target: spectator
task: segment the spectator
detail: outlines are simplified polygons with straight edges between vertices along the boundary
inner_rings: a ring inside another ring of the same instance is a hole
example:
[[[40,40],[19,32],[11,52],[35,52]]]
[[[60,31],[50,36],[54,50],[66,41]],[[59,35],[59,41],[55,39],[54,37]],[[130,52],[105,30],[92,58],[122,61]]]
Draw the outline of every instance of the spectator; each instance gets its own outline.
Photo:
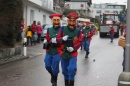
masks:
[[[37,42],[40,43],[42,31],[42,27],[40,21],[38,21],[37,26],[37,31],[38,37]]]
[[[26,31],[27,35],[27,45],[29,45],[29,42],[31,42],[31,47],[32,45],[32,31],[31,26],[28,26],[27,33]],[[30,41],[29,41],[29,40],[30,40]]]
[[[21,34],[22,39],[21,41],[22,45],[24,42],[24,38],[26,38],[25,30],[24,28]]]
[[[37,32],[36,28],[37,26],[36,25],[36,21],[33,21],[33,24],[31,26],[33,34],[35,33],[33,32]]]

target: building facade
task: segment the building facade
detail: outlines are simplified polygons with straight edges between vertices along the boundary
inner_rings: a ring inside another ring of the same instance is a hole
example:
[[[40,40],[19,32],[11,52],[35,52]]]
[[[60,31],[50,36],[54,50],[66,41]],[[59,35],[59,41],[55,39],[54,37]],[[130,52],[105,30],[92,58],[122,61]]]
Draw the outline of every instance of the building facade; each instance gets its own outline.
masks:
[[[23,13],[24,20],[25,22],[25,26],[30,25],[32,24],[34,20],[39,21],[40,21],[42,25],[45,24],[51,24],[52,22],[50,18],[49,19],[49,15],[53,13],[58,13],[54,11],[53,8],[53,0],[24,0]]]
[[[91,9],[91,17],[96,18],[100,18],[100,14],[107,13],[115,13],[119,14],[121,10],[122,10],[125,5],[114,4],[108,3],[103,3],[101,4],[92,4]]]
[[[66,5],[68,5],[70,9],[76,10],[78,12],[83,14],[87,16],[88,15],[89,15],[91,11],[90,12],[91,3],[92,5],[92,0],[66,0]]]

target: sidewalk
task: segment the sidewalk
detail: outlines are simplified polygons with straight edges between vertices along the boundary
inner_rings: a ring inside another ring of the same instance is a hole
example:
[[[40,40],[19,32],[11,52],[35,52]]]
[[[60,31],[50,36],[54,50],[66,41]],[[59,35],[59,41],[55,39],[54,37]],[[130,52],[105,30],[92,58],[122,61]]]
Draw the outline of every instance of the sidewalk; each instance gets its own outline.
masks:
[[[38,44],[31,46],[27,46],[27,56],[25,56],[27,57],[23,56],[23,47],[22,50],[22,54],[20,55],[18,55],[6,58],[0,59],[0,65],[2,65],[12,62],[24,59],[28,58],[37,57],[37,56],[45,54],[45,50],[43,50],[43,46],[42,42],[39,44]],[[15,44],[18,46],[24,46],[22,44],[18,43]]]

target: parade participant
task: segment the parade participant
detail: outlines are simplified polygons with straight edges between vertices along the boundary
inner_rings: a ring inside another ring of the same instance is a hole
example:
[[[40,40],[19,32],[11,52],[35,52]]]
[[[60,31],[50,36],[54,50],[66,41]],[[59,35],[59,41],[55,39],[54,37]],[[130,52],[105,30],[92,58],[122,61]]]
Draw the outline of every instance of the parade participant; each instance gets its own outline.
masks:
[[[86,24],[83,20],[82,25],[82,30],[85,29],[86,25]]]
[[[86,23],[84,21],[82,22],[81,33],[84,28],[85,30],[86,24]],[[83,46],[83,42],[82,42],[80,50],[82,50]]]
[[[89,51],[90,41],[92,40],[93,32],[92,28],[90,28],[90,22],[88,21],[87,20],[86,25],[85,30],[84,28],[82,34],[83,32],[83,43],[84,49],[86,52],[85,58],[88,58],[88,56],[90,52]]]
[[[110,31],[109,29],[108,34],[110,34],[111,43],[112,41],[113,43],[114,33],[114,28],[111,24],[110,27]]]
[[[82,35],[80,29],[79,31],[77,27],[76,29],[75,22],[76,24],[76,18],[77,20],[78,16],[75,12],[71,12],[67,15],[68,21],[68,25],[63,27],[62,26],[62,30],[61,28],[57,37],[57,42],[60,43],[61,43],[61,48],[62,52],[61,50],[60,54],[62,58],[61,59],[62,73],[64,76],[65,82],[65,86],[74,86],[74,78],[76,74],[77,64],[77,57],[78,53],[77,51],[81,45],[82,39]]]
[[[59,71],[59,64],[60,60],[59,51],[60,47],[58,43],[57,45],[56,38],[56,37],[60,29],[60,20],[62,16],[61,14],[51,14],[50,17],[51,18],[53,23],[53,27],[49,28],[48,29],[47,31],[46,38],[45,38],[43,43],[46,44],[44,43],[48,43],[48,46],[46,48],[46,53],[44,61],[45,63],[45,67],[47,71],[51,74],[51,80],[52,86],[57,86],[57,79]]]

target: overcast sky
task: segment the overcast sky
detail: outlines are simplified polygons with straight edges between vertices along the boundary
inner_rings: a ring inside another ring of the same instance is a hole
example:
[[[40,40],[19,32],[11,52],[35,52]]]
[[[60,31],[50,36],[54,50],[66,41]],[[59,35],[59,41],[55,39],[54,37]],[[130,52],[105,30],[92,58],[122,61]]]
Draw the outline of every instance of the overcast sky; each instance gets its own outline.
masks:
[[[118,1],[118,4],[127,4],[123,2],[127,2],[127,0],[92,0],[92,3],[117,3]]]

